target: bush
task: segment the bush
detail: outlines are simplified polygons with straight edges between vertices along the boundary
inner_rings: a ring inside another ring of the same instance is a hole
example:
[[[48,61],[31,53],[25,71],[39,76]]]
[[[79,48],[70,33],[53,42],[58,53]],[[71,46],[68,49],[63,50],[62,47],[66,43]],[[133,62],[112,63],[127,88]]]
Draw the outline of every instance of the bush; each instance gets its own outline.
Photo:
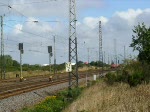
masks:
[[[143,82],[147,82],[147,84],[150,80],[150,74],[149,76],[150,72],[150,65],[149,65],[146,63],[141,63],[137,61],[133,61],[133,62],[130,63],[132,64],[127,65],[123,71],[122,75],[123,79],[123,82],[125,82],[129,84],[131,86],[135,86],[142,83]]]
[[[75,89],[71,89],[69,92],[68,90],[62,91],[57,94],[57,96],[51,96],[47,97],[44,101],[34,107],[30,109],[26,108],[25,108],[20,112],[61,112],[64,108],[65,107],[78,97],[81,93],[81,90],[82,92],[83,88],[73,88]],[[72,95],[70,96],[72,97],[68,97],[68,94]]]
[[[116,76],[116,81],[119,82],[123,82],[128,83],[128,79],[129,75],[130,75],[128,71],[124,70],[123,69],[122,73]]]
[[[39,105],[37,105],[34,110],[31,111],[34,112],[53,112],[51,108],[50,107],[50,106],[45,105],[41,104]]]
[[[122,72],[118,71],[115,73],[107,73],[106,76],[106,82],[111,85],[115,82],[122,82],[127,83],[131,86],[138,86],[136,85],[143,83],[141,82],[146,82],[147,84],[150,80],[150,74],[149,76],[150,70],[150,66],[144,63],[143,64],[139,62],[134,62],[134,61],[132,62],[123,69]]]
[[[117,78],[115,73],[110,72],[106,74],[106,80],[105,80],[107,84],[108,84],[112,85],[115,81],[116,83],[116,80]]]
[[[75,89],[70,89],[68,92],[68,97],[72,97],[70,98],[75,99],[81,94],[82,88],[73,88]]]
[[[143,73],[136,73],[135,71],[135,73],[129,76],[128,81],[129,85],[132,86],[137,86],[137,85],[142,83],[143,79]]]

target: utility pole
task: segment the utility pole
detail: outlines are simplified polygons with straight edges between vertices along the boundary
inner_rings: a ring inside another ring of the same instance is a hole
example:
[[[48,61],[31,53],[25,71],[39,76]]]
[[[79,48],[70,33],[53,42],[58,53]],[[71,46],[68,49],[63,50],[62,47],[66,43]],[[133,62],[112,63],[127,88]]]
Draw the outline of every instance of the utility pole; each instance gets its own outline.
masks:
[[[89,70],[90,64],[89,63],[90,63],[89,59],[90,61],[89,52],[89,48],[87,48],[88,53],[88,70],[86,74],[86,87],[87,85],[87,78],[89,74]]]
[[[114,49],[115,57],[114,55],[115,59],[114,59],[116,66],[117,64],[117,56],[116,43],[116,39],[114,39]]]
[[[113,58],[111,53],[110,59],[111,57],[111,63],[110,64],[114,63]]]
[[[88,69],[89,67],[89,48],[87,48],[88,54]]]
[[[97,63],[98,59],[98,51],[96,51],[96,58],[95,60]]]
[[[55,36],[53,36],[54,38],[54,76],[56,72],[56,55],[55,42]]]
[[[76,0],[69,0],[69,62],[71,63],[75,63],[74,68],[70,73],[69,71],[69,91],[74,85],[74,87],[78,87],[78,78],[79,80],[78,71],[78,63],[77,48],[77,44],[76,29],[76,20],[77,22],[76,17]]]
[[[124,63],[125,65],[126,57],[126,50],[125,52],[126,49],[124,45]]]
[[[110,65],[110,58],[108,53],[108,65]]]
[[[103,61],[104,65],[106,62],[105,62],[106,60],[105,55],[105,50],[103,53]]]
[[[49,59],[49,66],[50,76],[51,74],[51,63],[52,51],[52,46],[48,46]]]
[[[101,74],[100,75],[103,75],[103,57],[102,44],[102,34],[101,21],[99,21],[99,69],[100,67],[100,62],[102,62],[102,73],[101,71],[100,69]],[[99,76],[99,77],[100,77],[101,76]]]
[[[49,69],[51,75],[51,54],[49,52]]]
[[[24,51],[23,50],[23,43],[19,43],[20,56],[20,82],[24,81],[23,80],[22,69],[22,55]]]
[[[1,16],[1,79],[5,79],[5,62],[4,49],[4,42],[3,29],[3,16]]]

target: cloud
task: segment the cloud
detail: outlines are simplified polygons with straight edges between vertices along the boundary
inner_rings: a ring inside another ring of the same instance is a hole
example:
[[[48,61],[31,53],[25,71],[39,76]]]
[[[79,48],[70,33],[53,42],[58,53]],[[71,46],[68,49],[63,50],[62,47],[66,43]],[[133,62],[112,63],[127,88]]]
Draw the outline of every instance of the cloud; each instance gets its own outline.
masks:
[[[11,18],[7,16],[9,20],[12,19],[26,21],[31,21],[29,22],[17,22],[12,25],[14,29],[9,32],[8,36],[6,41],[7,45],[14,46],[15,44],[15,50],[18,51],[17,46],[19,42],[23,42],[25,50],[24,57],[24,63],[48,63],[48,59],[47,46],[52,45],[53,47],[53,36],[56,35],[56,46],[57,62],[59,63],[68,61],[68,53],[66,52],[68,49],[69,27],[68,18],[68,1],[60,0],[57,1],[33,4],[24,4],[21,3],[35,2],[31,0],[22,0],[20,1],[16,0],[12,0],[10,4],[21,4],[23,5],[12,5],[13,9],[9,9],[11,13]],[[96,50],[98,53],[99,47],[99,21],[103,22],[102,23],[103,49],[104,51],[108,54],[114,55],[114,38],[117,42],[117,50],[118,54],[123,54],[123,48],[125,45],[128,51],[128,54],[132,53],[132,48],[128,47],[132,40],[132,31],[133,27],[139,23],[137,22],[145,22],[146,25],[150,25],[150,9],[129,9],[125,11],[119,11],[115,12],[110,18],[102,16],[96,17],[89,16],[81,19],[77,22],[77,34],[78,46],[79,60],[87,61],[87,47],[91,48],[90,50],[93,54],[91,55],[90,60],[94,60],[96,56]],[[79,0],[76,2],[80,5],[77,6],[79,11],[81,8],[81,11],[90,8],[97,7],[95,8],[103,7],[105,1],[95,0]],[[41,22],[45,20],[45,18],[49,20],[58,20],[61,22],[55,23],[51,23]],[[19,55],[15,51],[14,53],[10,54],[14,57]],[[28,17],[25,17],[14,10],[15,9]],[[14,40],[18,42],[12,43],[8,42],[8,40]],[[7,11],[5,10],[0,10],[0,12]],[[33,21],[39,21],[37,22],[31,22]],[[4,0],[1,2],[5,2]]]
[[[24,25],[18,24],[16,24],[14,30],[14,32],[16,35],[22,33],[21,31],[23,26]]]
[[[1,10],[0,11],[1,16],[3,14],[8,14],[8,13],[16,16],[20,16],[20,14],[18,14],[18,12],[22,14],[22,16],[31,17],[41,17],[39,16],[46,17],[52,17],[67,18],[68,20],[69,12],[69,0],[42,0],[44,1],[38,0],[5,0],[1,0],[0,4],[0,6],[2,2],[2,4],[6,4],[4,5],[6,6],[0,7]],[[82,14],[79,12],[83,12],[90,8],[94,9],[101,8],[103,7],[105,3],[104,0],[77,0],[76,3],[78,15]],[[10,6],[11,8],[7,7]]]
[[[108,20],[106,17],[100,16],[102,17],[93,18],[95,17],[86,17],[83,19],[83,23],[87,26],[93,29],[94,28],[96,27],[100,20],[103,24],[105,24],[109,21]]]
[[[128,9],[128,11],[126,11],[116,12],[115,15],[118,16],[123,19],[127,20],[129,24],[134,24],[136,17],[137,17],[144,12],[140,9],[135,10],[133,9]]]
[[[78,0],[77,2],[78,6],[76,6],[80,9],[85,10],[83,9],[94,8],[101,8],[105,6],[105,4],[104,0]]]
[[[140,21],[140,23],[144,22],[147,26],[150,26],[150,13],[149,9],[143,9],[145,10],[139,9],[129,9],[126,11],[122,11],[118,12],[118,11],[114,13],[112,17],[109,18],[103,17],[104,19],[100,20],[102,21],[102,29],[103,45],[103,49],[108,55],[108,53],[112,55],[113,57],[114,53],[114,46],[118,47],[117,48],[117,53],[119,54],[123,54],[124,45],[126,48],[127,55],[131,54],[136,56],[137,52],[133,53],[131,48],[129,46],[132,41],[132,37],[133,33],[132,30]],[[83,23],[78,27],[80,30],[78,32],[80,36],[79,38],[82,43],[85,41],[86,41],[88,47],[95,48],[98,52],[99,34],[99,28],[98,23],[100,19],[100,17],[86,17],[83,19]],[[116,45],[114,45],[114,39],[116,39]],[[82,49],[80,52],[81,55],[82,51]],[[80,38],[81,36],[82,38],[82,39]],[[86,54],[87,56],[87,53]]]

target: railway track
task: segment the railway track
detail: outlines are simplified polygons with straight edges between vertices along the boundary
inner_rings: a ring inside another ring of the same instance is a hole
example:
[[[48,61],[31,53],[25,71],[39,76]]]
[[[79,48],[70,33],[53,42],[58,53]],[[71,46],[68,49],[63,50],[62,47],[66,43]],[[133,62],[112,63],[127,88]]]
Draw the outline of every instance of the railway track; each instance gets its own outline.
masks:
[[[28,92],[42,88],[55,85],[63,83],[68,82],[68,76],[65,76],[65,77],[53,80],[53,82],[49,82],[48,79],[48,77],[45,77],[39,80],[40,79],[32,80],[31,83],[29,79],[29,81],[20,82],[16,83],[13,85],[8,85],[0,86],[0,100],[3,99],[8,98],[8,97],[17,95]],[[85,73],[81,73],[83,74],[80,74],[80,78],[79,79],[85,78]],[[97,74],[97,72],[93,72],[90,74]],[[104,71],[107,72],[109,71]]]
[[[24,87],[13,89],[1,92],[0,93],[0,99],[8,98],[8,97],[17,95],[23,93],[24,93],[38,89],[50,86],[55,85],[66,82],[67,80],[68,79],[63,79],[63,80],[52,82],[54,83],[49,82],[39,83],[41,84],[36,84]]]
[[[28,92],[42,88],[55,85],[63,83],[68,82],[68,78],[64,78],[60,80],[55,80],[52,82],[50,82],[46,81],[48,82],[44,82],[37,84],[39,83],[35,83],[32,85],[30,85],[23,87],[13,89],[2,91],[4,92],[0,92],[0,100],[3,99],[7,98],[11,96],[13,96],[24,93]],[[79,77],[81,78],[79,79],[86,77],[83,75]]]
[[[22,82],[19,81],[19,78],[15,79],[2,80],[0,83],[0,92],[5,91],[3,90],[13,89],[17,87],[19,88],[23,86],[35,84],[33,83],[46,82],[48,81],[48,77],[50,76],[41,76],[43,77],[39,76],[37,77],[24,78],[26,79],[26,80]],[[56,76],[52,79],[54,80],[58,80],[62,78],[68,78],[68,74],[61,74],[62,75],[60,77],[56,77],[59,75],[60,75],[60,74],[56,74]],[[80,74],[86,74],[86,72],[80,72]],[[98,72],[95,71],[91,73],[93,73],[93,74]],[[89,73],[90,75],[90,72]]]

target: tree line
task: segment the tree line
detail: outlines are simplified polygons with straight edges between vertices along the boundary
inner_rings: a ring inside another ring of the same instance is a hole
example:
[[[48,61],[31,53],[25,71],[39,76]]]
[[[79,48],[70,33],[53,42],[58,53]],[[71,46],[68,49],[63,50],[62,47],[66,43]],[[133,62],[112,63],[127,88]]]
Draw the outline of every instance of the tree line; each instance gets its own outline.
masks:
[[[13,59],[10,55],[6,55],[2,57],[0,55],[0,67],[3,67],[1,66],[5,67],[5,72],[19,71],[20,69],[20,63],[18,61],[14,60]],[[31,65],[26,63],[22,65],[23,72],[24,71],[28,71],[32,70],[30,71],[38,70],[49,71],[50,69],[49,65],[45,66],[39,65],[41,64],[37,64]],[[108,66],[105,64],[100,61],[92,61],[88,64],[82,61],[78,61],[78,67],[91,66],[100,67],[98,66],[102,67],[103,66]],[[65,61],[64,63],[58,64],[55,65],[56,70],[58,71],[65,70]],[[54,69],[54,65],[52,63],[51,68],[52,73]],[[4,60],[6,61],[3,61]]]

